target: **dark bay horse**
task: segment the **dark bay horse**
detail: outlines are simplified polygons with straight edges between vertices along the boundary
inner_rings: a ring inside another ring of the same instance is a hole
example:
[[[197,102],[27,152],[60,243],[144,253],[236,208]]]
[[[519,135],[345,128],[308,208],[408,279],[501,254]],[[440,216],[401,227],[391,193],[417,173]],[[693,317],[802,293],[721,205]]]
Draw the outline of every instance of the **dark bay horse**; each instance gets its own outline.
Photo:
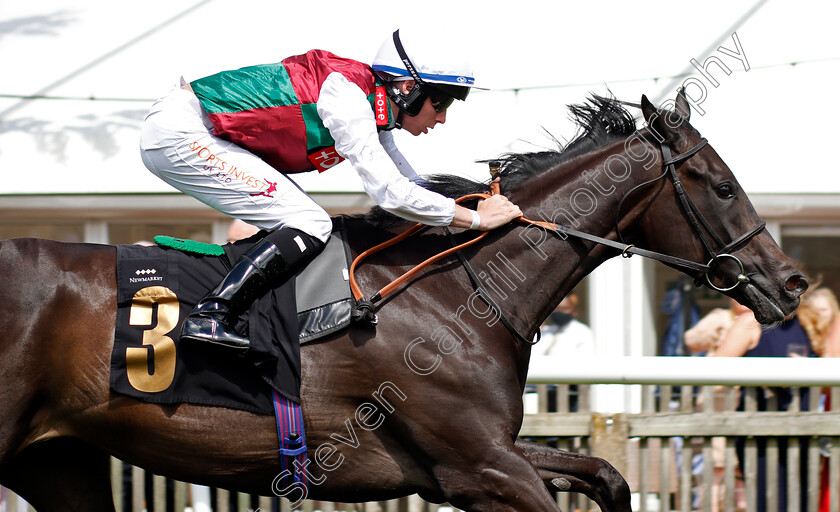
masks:
[[[531,339],[544,318],[577,283],[602,262],[623,252],[618,248],[541,227],[512,224],[494,231],[463,254],[500,310],[487,305],[456,258],[442,260],[378,306],[378,325],[360,325],[302,348],[302,398],[309,451],[310,499],[350,502],[389,499],[413,493],[471,511],[558,511],[549,489],[585,493],[606,512],[630,512],[630,489],[607,461],[516,440],[523,418],[522,397],[531,349],[499,321],[501,312],[520,335]],[[149,405],[109,391],[110,358],[115,328],[115,248],[108,246],[21,239],[0,242],[0,484],[13,489],[40,510],[112,511],[108,455],[176,479],[264,495],[291,492],[278,487],[277,436],[273,417],[217,407]],[[615,99],[597,98],[573,109],[583,131],[563,150],[506,157],[501,174],[502,192],[521,207],[527,218],[545,220],[616,243],[634,244],[627,253],[645,249],[683,260],[664,260],[700,280],[707,279],[753,310],[762,323],[778,322],[794,310],[808,283],[767,232],[731,171],[688,122],[688,105],[680,95],[671,109],[658,110],[642,98],[643,129]],[[364,262],[357,277],[364,291],[376,291],[428,255],[450,246],[438,227]],[[385,226],[374,215],[347,219],[349,241],[357,254],[403,227]],[[453,195],[486,191],[487,185],[459,180],[437,180],[435,187]],[[676,173],[662,172],[672,158]],[[685,266],[683,261],[712,265]],[[456,232],[456,239],[475,235]]]

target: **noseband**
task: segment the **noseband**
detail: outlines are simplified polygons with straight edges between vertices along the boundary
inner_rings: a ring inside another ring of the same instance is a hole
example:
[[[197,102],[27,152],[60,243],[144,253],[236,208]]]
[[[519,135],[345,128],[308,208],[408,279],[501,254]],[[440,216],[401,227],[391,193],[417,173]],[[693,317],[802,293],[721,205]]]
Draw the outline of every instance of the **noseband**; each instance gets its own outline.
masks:
[[[726,244],[706,219],[686,191],[677,173],[676,167],[693,156],[708,144],[708,140],[704,138],[690,150],[673,157],[668,144],[660,143],[663,160],[663,173],[658,177],[636,186],[626,193],[619,202],[616,217],[615,229],[620,241],[624,242],[619,227],[620,212],[624,200],[638,189],[656,182],[669,175],[682,211],[693,231],[697,235],[711,259],[705,265],[649,251],[643,255],[684,269],[703,272],[706,282],[711,288],[722,292],[731,291],[741,284],[750,282],[742,262],[733,253],[741,249],[753,238],[765,229],[766,223],[762,221],[754,228]],[[725,260],[734,261],[738,267],[735,283],[730,286],[719,286],[713,283],[710,273],[718,263]],[[642,252],[631,250],[635,247],[627,244],[621,255],[627,257],[634,253],[642,254]],[[721,247],[715,250],[714,246]]]

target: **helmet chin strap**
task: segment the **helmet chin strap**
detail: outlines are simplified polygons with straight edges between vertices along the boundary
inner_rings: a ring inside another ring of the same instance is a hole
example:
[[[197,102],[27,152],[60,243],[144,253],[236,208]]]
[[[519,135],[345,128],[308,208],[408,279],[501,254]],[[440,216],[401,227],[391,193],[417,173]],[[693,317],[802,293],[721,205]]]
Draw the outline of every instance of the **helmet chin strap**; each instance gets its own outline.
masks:
[[[394,122],[394,128],[398,129],[402,129],[402,124],[403,116],[405,112],[403,109],[398,107],[398,113]]]
[[[397,113],[394,119],[392,129],[402,129],[402,122],[406,113],[406,104],[410,102],[410,96],[418,86],[415,82],[414,88],[407,93],[403,92],[400,87],[400,82],[393,82],[386,85],[386,88],[389,93],[389,97],[397,107]],[[407,114],[413,118],[412,114]]]

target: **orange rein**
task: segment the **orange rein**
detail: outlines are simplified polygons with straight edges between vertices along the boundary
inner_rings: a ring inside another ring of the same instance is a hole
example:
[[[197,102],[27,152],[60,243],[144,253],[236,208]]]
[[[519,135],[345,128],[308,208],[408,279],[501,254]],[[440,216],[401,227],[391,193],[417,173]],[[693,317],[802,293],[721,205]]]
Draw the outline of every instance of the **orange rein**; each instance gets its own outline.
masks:
[[[370,302],[377,302],[392,292],[419,272],[434,263],[447,256],[474,244],[485,237],[490,231],[484,231],[473,239],[446,250],[423,261],[381,289],[371,297]],[[357,256],[352,263],[349,272],[350,287],[356,301],[364,300],[364,296],[355,278],[355,271],[361,262],[367,257],[404,240],[415,234],[426,225],[418,223],[407,231],[387,241],[368,249]],[[498,179],[490,183],[491,194],[481,193],[469,194],[456,199],[456,204],[471,198],[487,199],[492,195],[500,194],[500,187]],[[557,230],[556,224],[540,221],[533,221],[520,216],[517,221],[527,224],[534,224],[550,230]]]
[[[485,237],[489,231],[484,231],[475,238],[459,245],[446,250],[425,260],[378,291],[374,296],[377,301],[389,294],[406,281],[433,263],[449,255],[473,244]],[[351,290],[356,300],[362,300],[364,296],[355,279],[355,271],[358,266],[365,258],[412,236],[426,225],[419,223],[407,231],[389,240],[371,248],[358,255],[351,265],[349,273]],[[457,199],[456,203],[473,198],[487,199],[490,194],[478,193],[463,196]]]

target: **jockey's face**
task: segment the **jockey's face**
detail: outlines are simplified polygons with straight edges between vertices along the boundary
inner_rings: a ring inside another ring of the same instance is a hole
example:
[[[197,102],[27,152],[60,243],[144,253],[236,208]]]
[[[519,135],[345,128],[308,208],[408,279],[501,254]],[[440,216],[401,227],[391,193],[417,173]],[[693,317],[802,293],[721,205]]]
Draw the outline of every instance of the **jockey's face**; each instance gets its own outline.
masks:
[[[436,112],[429,97],[425,101],[421,110],[416,116],[403,115],[402,122],[402,128],[415,136],[427,133],[429,129],[433,129],[436,124],[446,122],[446,110],[440,112]],[[405,95],[414,87],[415,82],[412,80],[408,80],[399,82],[399,86]]]

